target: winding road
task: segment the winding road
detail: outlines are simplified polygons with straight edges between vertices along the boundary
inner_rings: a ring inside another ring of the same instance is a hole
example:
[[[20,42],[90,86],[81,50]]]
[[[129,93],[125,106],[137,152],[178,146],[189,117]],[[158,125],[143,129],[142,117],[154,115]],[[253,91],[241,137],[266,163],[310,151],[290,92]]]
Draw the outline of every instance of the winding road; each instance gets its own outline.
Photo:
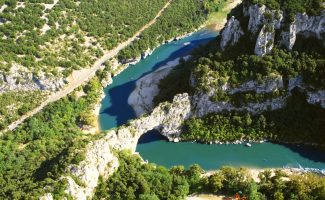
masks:
[[[154,24],[156,21],[162,14],[167,7],[171,4],[172,0],[169,0],[161,10],[157,14],[154,19],[153,19],[145,25],[130,38],[127,40],[121,43],[113,49],[108,51],[104,52],[104,55],[100,58],[93,64],[91,68],[85,69],[80,72],[77,77],[73,78],[72,81],[67,84],[63,89],[56,92],[52,94],[43,102],[37,107],[27,113],[23,115],[16,121],[10,124],[4,132],[9,130],[13,130],[22,123],[28,118],[34,115],[42,110],[46,106],[51,103],[56,101],[64,97],[73,91],[78,87],[82,85],[91,79],[100,68],[103,63],[111,58],[115,57],[119,52],[121,50],[131,44],[136,38],[142,34],[142,32]]]

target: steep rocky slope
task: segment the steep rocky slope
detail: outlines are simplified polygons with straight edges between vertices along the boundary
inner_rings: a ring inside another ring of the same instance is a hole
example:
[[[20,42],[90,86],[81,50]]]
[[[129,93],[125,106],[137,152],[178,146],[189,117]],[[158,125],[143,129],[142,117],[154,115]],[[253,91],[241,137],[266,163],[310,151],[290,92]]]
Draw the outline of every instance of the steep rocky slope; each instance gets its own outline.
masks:
[[[271,52],[276,42],[284,46],[291,51],[297,39],[297,35],[312,36],[322,41],[323,45],[325,45],[325,10],[318,16],[310,16],[305,13],[298,13],[296,14],[293,22],[288,24],[284,19],[285,12],[279,10],[272,10],[263,5],[261,6],[257,4],[253,5],[244,3],[242,12],[244,17],[248,18],[248,25],[246,28],[244,23],[241,24],[233,15],[228,21],[221,35],[221,49],[225,49],[228,45],[235,45],[243,34],[243,30],[245,30],[256,38],[256,42],[254,51],[256,55],[264,55]],[[280,36],[277,42],[276,40],[276,34]]]
[[[87,145],[86,150],[85,159],[77,165],[70,165],[66,170],[70,175],[61,177],[61,180],[66,180],[67,182],[65,193],[71,196],[75,199],[81,200],[85,200],[93,195],[94,190],[98,183],[100,175],[101,176],[106,179],[118,166],[118,160],[113,151],[119,151],[124,149],[128,149],[135,153],[137,143],[140,136],[149,131],[155,129],[159,130],[164,135],[168,137],[173,137],[180,134],[182,122],[190,117],[191,109],[189,97],[187,94],[176,95],[172,103],[163,103],[153,110],[151,114],[131,121],[128,124],[113,130],[108,131],[102,138],[92,142]],[[51,199],[54,197],[49,193],[42,197],[42,199]]]

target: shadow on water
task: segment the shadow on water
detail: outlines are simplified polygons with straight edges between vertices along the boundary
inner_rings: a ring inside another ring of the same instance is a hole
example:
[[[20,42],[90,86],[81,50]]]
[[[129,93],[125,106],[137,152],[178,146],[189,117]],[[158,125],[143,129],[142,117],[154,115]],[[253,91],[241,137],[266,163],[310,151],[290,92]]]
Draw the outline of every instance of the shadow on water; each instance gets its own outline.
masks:
[[[105,93],[109,96],[112,105],[104,109],[100,114],[105,114],[116,117],[117,122],[116,126],[120,126],[124,124],[129,120],[135,118],[136,116],[132,108],[128,103],[128,98],[129,96],[135,88],[136,84],[136,80],[132,80],[130,81],[112,88]],[[211,41],[214,37],[209,38],[196,40],[191,41],[191,44],[187,45],[172,53],[168,58],[161,62],[156,63],[153,67],[149,72],[143,73],[139,79],[165,65],[169,62],[174,60],[180,57],[184,57],[190,54],[194,49]]]
[[[167,138],[160,134],[159,131],[155,130],[150,130],[152,131],[149,131],[141,136],[138,141],[138,144],[143,144],[152,142],[157,141],[163,140],[167,141]]]
[[[298,153],[301,156],[315,162],[321,162],[325,163],[325,150],[312,146],[305,145],[289,144],[278,143],[278,144],[286,147],[287,148],[288,148],[294,152]]]

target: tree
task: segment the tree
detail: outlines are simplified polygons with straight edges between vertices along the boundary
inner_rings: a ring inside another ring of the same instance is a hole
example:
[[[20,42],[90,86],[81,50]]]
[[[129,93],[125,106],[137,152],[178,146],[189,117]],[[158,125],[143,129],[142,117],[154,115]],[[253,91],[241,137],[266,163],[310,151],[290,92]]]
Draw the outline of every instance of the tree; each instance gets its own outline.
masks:
[[[216,193],[220,192],[223,187],[223,183],[225,178],[222,173],[218,172],[215,173],[209,177],[209,185],[211,189],[212,192],[215,193]]]

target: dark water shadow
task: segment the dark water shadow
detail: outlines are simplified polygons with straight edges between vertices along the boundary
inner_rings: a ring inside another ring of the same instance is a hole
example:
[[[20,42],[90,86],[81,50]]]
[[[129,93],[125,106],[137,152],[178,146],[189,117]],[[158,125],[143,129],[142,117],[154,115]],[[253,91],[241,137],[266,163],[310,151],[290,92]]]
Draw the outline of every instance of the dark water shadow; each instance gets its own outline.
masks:
[[[139,138],[138,143],[139,144],[151,143],[151,142],[163,140],[167,141],[169,140],[158,132],[160,131],[155,130],[151,130],[144,134]]]
[[[308,145],[287,144],[282,143],[275,143],[284,146],[289,149],[303,157],[313,161],[316,162],[321,162],[325,163],[325,150],[323,149],[318,148],[314,146]]]
[[[132,80],[124,84],[115,87],[105,91],[106,95],[109,96],[111,102],[111,106],[106,108],[102,110],[100,114],[107,114],[111,116],[115,116],[117,121],[117,126],[120,126],[124,124],[129,120],[134,119],[136,116],[132,107],[128,103],[128,98],[131,93],[135,88],[137,80]],[[212,40],[216,37],[212,37],[208,38],[190,41],[192,43],[172,53],[168,58],[161,62],[155,64],[151,71],[142,74],[139,79],[154,71],[179,57],[184,57],[190,54],[193,50],[197,48],[201,45],[207,44],[207,43]],[[108,128],[113,128],[112,126]]]

